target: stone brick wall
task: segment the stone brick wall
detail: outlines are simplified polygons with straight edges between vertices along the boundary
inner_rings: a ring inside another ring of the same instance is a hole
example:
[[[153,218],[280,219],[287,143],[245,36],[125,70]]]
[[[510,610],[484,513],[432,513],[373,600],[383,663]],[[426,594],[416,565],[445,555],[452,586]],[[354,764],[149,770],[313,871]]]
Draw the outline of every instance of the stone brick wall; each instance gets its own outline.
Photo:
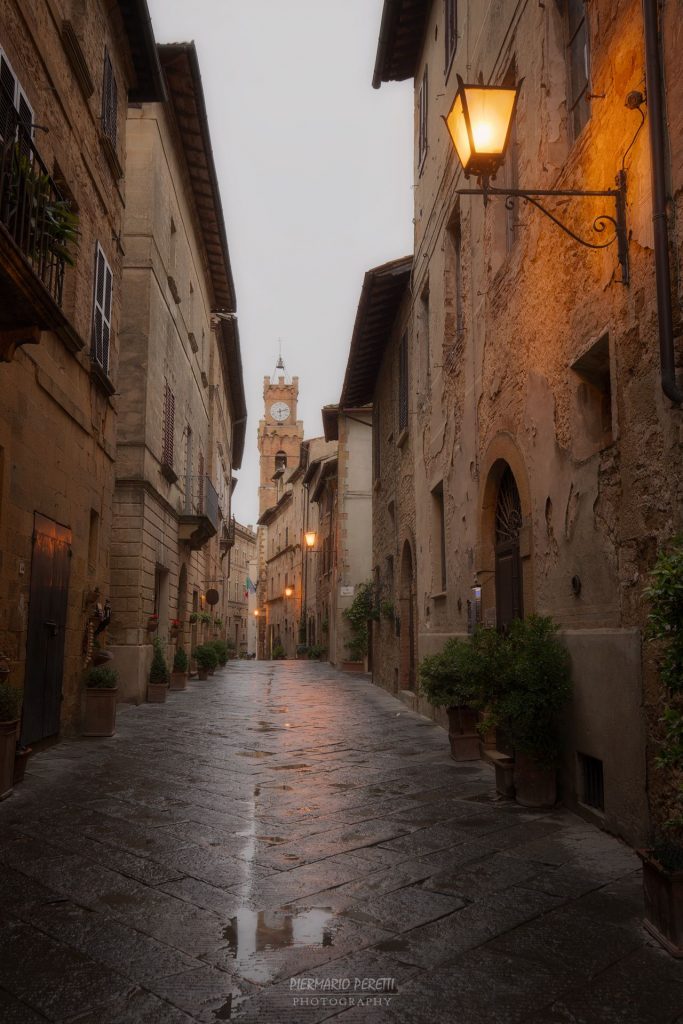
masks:
[[[117,400],[91,378],[90,350],[96,243],[101,245],[113,272],[112,328],[109,376],[118,385],[118,356],[121,315],[121,252],[116,241],[122,230],[124,183],[106,159],[101,140],[101,108],[104,48],[108,49],[119,89],[117,158],[123,163],[126,97],[130,81],[130,60],[116,7],[98,0],[85,4],[40,0],[29,4],[5,0],[0,7],[0,43],[31,105],[36,126],[35,143],[48,170],[79,213],[79,243],[74,267],[66,269],[63,310],[72,326],[70,347],[52,332],[43,332],[39,344],[19,350],[12,363],[0,366],[0,580],[0,647],[11,657],[13,682],[21,688],[24,678],[35,511],[69,528],[72,536],[67,610],[60,731],[67,736],[80,726],[85,629],[97,601],[102,605],[110,592],[109,542],[114,471],[113,466]],[[73,20],[95,88],[88,99],[76,84],[59,34],[64,17]]]
[[[606,807],[600,821],[635,842],[647,833],[646,752],[641,705],[648,702],[654,721],[658,691],[632,650],[646,615],[641,589],[660,545],[682,528],[681,413],[673,408],[660,389],[647,130],[641,131],[626,158],[631,285],[622,285],[614,246],[600,251],[582,248],[530,207],[518,202],[510,220],[500,198],[485,207],[479,197],[458,197],[455,189],[466,186],[440,116],[448,112],[456,89],[455,73],[499,83],[512,66],[524,81],[516,122],[517,177],[522,188],[610,188],[640,124],[640,116],[625,107],[625,96],[644,82],[643,32],[640,2],[595,0],[587,5],[591,57],[590,118],[575,140],[568,119],[564,27],[559,5],[469,5],[450,74],[443,72],[443,7],[433,3],[416,77],[415,103],[425,64],[429,66],[428,153],[415,187],[415,264],[411,308],[412,381],[410,443],[414,456],[419,656],[440,648],[447,636],[466,632],[469,591],[479,572],[485,621],[496,622],[494,509],[503,466],[511,466],[520,494],[523,518],[520,545],[524,613],[551,614],[562,625],[574,662],[575,697],[566,715],[569,741],[562,773],[565,800],[581,806],[580,753],[604,762]],[[681,204],[681,84],[674,70],[674,46],[681,27],[672,23],[666,45],[674,203]],[[555,206],[561,218],[581,235],[590,235],[593,218],[613,211],[608,201],[577,199]],[[442,483],[446,510],[447,589],[444,597],[435,579],[439,556],[432,491]],[[456,290],[453,227],[459,220],[462,280]],[[379,491],[374,536],[383,536],[390,525]],[[605,376],[597,392],[587,368],[597,357]],[[399,486],[403,470],[387,452],[387,471]],[[673,247],[680,252],[680,230],[674,230]],[[380,406],[386,380],[378,383]],[[681,294],[678,268],[673,287]],[[631,736],[628,752],[621,739]]]

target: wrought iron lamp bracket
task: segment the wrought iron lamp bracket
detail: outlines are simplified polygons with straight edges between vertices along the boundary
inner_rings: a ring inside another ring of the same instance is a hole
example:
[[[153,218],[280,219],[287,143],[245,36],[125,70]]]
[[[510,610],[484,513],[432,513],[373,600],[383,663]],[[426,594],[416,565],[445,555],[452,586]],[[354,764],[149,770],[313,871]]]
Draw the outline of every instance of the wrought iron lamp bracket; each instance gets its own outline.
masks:
[[[576,242],[585,247],[593,249],[605,249],[617,241],[617,253],[621,271],[619,282],[625,285],[629,284],[628,238],[626,222],[626,172],[622,168],[616,176],[616,188],[603,190],[543,189],[505,189],[491,185],[486,177],[479,179],[482,187],[471,189],[457,189],[457,195],[479,195],[483,197],[485,207],[491,197],[504,196],[506,209],[512,209],[515,199],[520,199],[531,204]],[[580,236],[565,224],[539,200],[545,197],[577,197],[581,198],[608,197],[615,201],[615,216],[604,213],[595,218],[592,225],[592,230],[597,233],[604,232],[609,223],[614,227],[614,235],[606,242],[594,242]]]

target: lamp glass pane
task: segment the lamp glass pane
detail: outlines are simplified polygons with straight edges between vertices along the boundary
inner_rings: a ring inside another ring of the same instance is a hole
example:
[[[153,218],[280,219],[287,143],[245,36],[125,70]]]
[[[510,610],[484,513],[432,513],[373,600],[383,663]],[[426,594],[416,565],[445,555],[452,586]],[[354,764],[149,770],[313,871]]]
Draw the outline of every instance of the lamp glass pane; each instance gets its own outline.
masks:
[[[469,86],[465,88],[475,153],[502,155],[504,150],[516,95],[516,89],[506,89]]]
[[[464,169],[467,168],[471,155],[471,150],[461,96],[458,94],[456,98],[451,111],[446,120],[447,127],[450,134],[459,159]]]

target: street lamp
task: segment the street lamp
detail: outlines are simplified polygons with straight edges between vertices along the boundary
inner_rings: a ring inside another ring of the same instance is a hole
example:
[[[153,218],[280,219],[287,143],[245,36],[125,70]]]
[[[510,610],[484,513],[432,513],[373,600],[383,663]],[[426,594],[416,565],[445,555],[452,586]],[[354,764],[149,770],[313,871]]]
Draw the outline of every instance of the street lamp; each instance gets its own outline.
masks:
[[[260,612],[258,608],[256,609],[254,609],[253,613],[254,617],[258,618],[260,616]]]
[[[504,195],[506,208],[512,210],[516,197],[530,203],[568,235],[582,246],[593,249],[604,249],[617,241],[618,260],[621,267],[621,284],[629,285],[628,239],[626,221],[626,173],[623,160],[616,177],[616,188],[602,190],[497,188],[490,183],[504,162],[510,139],[511,129],[523,80],[515,87],[486,86],[481,79],[477,84],[466,84],[458,74],[458,89],[449,113],[444,119],[450,138],[467,179],[474,174],[477,178],[478,189],[456,189],[458,195],[482,195],[485,207],[491,197]],[[610,223],[615,233],[607,242],[593,242],[583,238],[560,221],[556,215],[539,201],[538,197],[609,197],[615,201],[615,215],[602,214],[594,219],[591,230],[601,234]],[[628,109],[638,109],[645,120],[637,100],[627,101]]]
[[[513,88],[498,86],[466,85],[458,74],[458,89],[450,111],[444,120],[467,179],[471,174],[487,178],[495,178],[496,173],[504,161],[510,135],[512,121],[523,79]]]
[[[306,531],[304,535],[306,547],[310,550],[314,549],[317,539],[317,533],[314,531]]]
[[[293,588],[291,586],[287,586],[284,591],[284,595],[288,598],[292,596],[294,592]]]

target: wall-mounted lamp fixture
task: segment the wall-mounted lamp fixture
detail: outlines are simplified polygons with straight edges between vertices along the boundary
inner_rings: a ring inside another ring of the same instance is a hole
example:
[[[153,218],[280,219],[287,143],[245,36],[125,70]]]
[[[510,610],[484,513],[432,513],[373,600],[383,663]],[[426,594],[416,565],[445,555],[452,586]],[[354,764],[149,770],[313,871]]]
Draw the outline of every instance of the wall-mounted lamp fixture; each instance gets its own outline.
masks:
[[[626,219],[626,173],[623,162],[616,176],[616,188],[603,190],[497,188],[490,183],[504,162],[510,138],[511,128],[523,80],[514,88],[484,85],[483,80],[476,84],[465,84],[458,74],[458,89],[449,113],[444,119],[447,129],[466,178],[473,174],[477,177],[478,189],[456,189],[458,195],[481,195],[486,206],[491,197],[504,195],[506,208],[511,209],[516,198],[529,202],[579,244],[592,249],[603,249],[617,242],[618,261],[621,267],[621,283],[629,285],[628,241]],[[614,234],[607,242],[593,242],[581,237],[563,223],[539,201],[539,197],[607,197],[615,201],[615,215],[601,214],[593,220],[592,230],[597,233],[604,232],[609,223],[614,227]]]
[[[288,598],[292,596],[294,592],[293,588],[291,586],[287,586],[284,591],[284,595]]]
[[[317,539],[317,533],[314,531],[306,531],[304,535],[305,543],[308,550],[312,550],[315,546]]]

